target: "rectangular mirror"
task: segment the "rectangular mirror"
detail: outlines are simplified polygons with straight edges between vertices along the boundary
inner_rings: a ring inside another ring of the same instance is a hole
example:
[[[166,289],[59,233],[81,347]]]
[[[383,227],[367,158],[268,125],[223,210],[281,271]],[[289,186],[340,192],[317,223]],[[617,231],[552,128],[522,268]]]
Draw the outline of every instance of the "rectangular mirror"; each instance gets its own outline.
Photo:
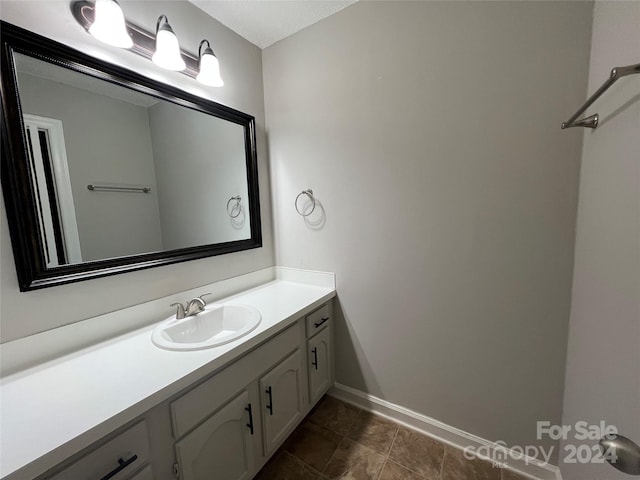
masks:
[[[254,117],[99,61],[57,43],[2,22],[2,105],[3,137],[2,182],[21,290],[26,290],[261,246]]]

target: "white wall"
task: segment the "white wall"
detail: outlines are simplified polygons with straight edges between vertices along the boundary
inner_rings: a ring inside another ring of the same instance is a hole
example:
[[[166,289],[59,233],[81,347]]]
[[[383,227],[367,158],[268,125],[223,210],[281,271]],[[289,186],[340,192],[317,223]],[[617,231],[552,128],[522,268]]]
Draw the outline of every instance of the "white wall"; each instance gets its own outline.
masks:
[[[284,266],[336,271],[340,306],[336,331],[337,381],[491,440],[503,440],[513,445],[535,444],[536,420],[560,422],[571,283],[581,132],[560,130],[560,123],[585,99],[592,9],[589,2],[360,2],[262,51],[278,263]],[[326,214],[323,220],[314,213],[308,224],[293,209],[295,195],[312,187]]]
[[[244,130],[241,125],[197,112],[166,102],[161,102],[149,108],[149,119],[155,164],[155,172],[158,186],[163,245],[168,249],[182,248],[197,245],[226,242],[251,238],[249,215],[239,215],[234,221],[227,212],[227,203],[231,196],[241,195],[244,212],[248,212],[248,196]]]
[[[600,124],[596,130],[584,132],[574,271],[563,418],[563,423],[570,426],[581,420],[597,425],[601,421],[617,427],[621,433],[640,445],[640,141],[640,75],[620,79],[587,112],[600,114]],[[621,2],[597,1],[595,5],[589,76],[589,95],[605,81],[612,67],[640,63],[640,2]],[[604,464],[561,464],[564,480],[628,479],[632,478]],[[575,442],[570,438],[563,447]]]
[[[19,292],[6,219],[5,207],[1,207],[0,234],[1,285],[0,330],[4,342],[184,290],[273,265],[274,259],[271,226],[269,183],[264,128],[264,107],[262,81],[261,51],[187,2],[177,1],[142,1],[124,0],[120,2],[128,19],[153,32],[159,14],[166,14],[185,48],[194,52],[202,38],[208,37],[220,61],[225,87],[217,89],[202,86],[184,75],[159,69],[149,61],[128,52],[106,46],[93,39],[73,19],[68,1],[3,1],[0,7],[0,17],[4,20],[54,39],[107,61],[111,61],[149,76],[256,116],[261,208],[264,246],[258,249],[93,280],[26,293]]]
[[[148,116],[146,108],[41,78],[19,73],[19,87],[23,112],[62,120],[66,150],[83,261],[88,261],[162,250],[162,241],[156,182]],[[94,192],[87,190],[87,184],[106,184],[142,185],[151,187],[151,193],[146,195],[128,193]]]

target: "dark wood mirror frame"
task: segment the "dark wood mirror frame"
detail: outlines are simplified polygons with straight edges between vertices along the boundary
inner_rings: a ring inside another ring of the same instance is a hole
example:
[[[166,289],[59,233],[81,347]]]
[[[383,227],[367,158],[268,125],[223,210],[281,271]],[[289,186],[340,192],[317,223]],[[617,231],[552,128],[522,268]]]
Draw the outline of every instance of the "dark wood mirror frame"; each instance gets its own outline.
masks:
[[[254,117],[239,111],[185,92],[179,89],[150,79],[124,68],[101,61],[67,46],[2,21],[0,31],[2,72],[1,85],[1,130],[2,150],[0,175],[20,291],[26,291],[212,256],[262,247],[255,127]],[[251,238],[242,240],[148,253],[48,268],[45,266],[34,202],[35,196],[31,185],[25,135],[14,60],[14,53],[23,54],[150,95],[191,109],[236,123],[244,127],[250,228]]]

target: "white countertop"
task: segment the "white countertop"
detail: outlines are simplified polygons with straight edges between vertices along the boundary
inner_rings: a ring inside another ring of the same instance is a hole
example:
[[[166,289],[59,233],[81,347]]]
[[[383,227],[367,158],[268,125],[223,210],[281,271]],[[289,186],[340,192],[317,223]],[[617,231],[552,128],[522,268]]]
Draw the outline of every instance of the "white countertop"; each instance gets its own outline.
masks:
[[[152,325],[3,378],[0,384],[0,478],[31,478],[40,474],[187,387],[195,381],[229,363],[336,295],[335,288],[315,286],[283,280],[274,281],[219,301],[255,306],[262,315],[261,323],[252,333],[231,343],[201,351],[167,351],[154,346],[151,341]]]

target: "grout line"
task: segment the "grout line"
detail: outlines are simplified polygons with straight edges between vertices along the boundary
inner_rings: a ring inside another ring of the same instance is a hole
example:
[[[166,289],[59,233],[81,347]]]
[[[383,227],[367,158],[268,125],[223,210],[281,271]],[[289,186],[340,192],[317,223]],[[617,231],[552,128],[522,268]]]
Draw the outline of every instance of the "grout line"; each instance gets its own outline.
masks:
[[[303,461],[303,460],[294,455],[290,453],[289,453],[298,463],[304,466],[304,467],[323,479],[329,478],[317,469]]]
[[[396,424],[396,430],[392,441],[389,450],[388,455],[390,458],[390,455],[396,440],[399,433],[400,428],[399,425]]]
[[[381,477],[386,465],[387,461],[386,459],[384,463],[383,461],[382,467],[378,473],[375,479],[376,480],[380,480]]]
[[[386,452],[386,456],[389,457],[391,453],[393,446],[393,445],[398,434],[399,428],[399,426],[394,422],[395,427],[395,431],[393,435],[392,441],[390,443],[388,448]]]
[[[427,478],[427,474],[424,475],[410,467],[402,463],[398,460],[391,457],[390,456],[391,451],[399,434],[400,428],[402,428],[402,425],[398,424],[394,421],[391,421],[397,425],[398,425],[394,439],[392,443],[392,446],[389,452],[389,458],[391,461],[421,478]],[[426,435],[410,430],[411,432],[424,437]]]
[[[383,463],[381,468],[376,477],[376,480],[380,480],[381,477],[386,465],[390,458],[386,457],[384,462]]]
[[[442,477],[444,466],[446,455],[447,455],[448,447],[445,445],[443,453],[443,457],[441,463],[440,472],[439,474],[440,480],[442,480]]]
[[[394,442],[397,435],[397,433],[398,429],[396,425],[396,431],[395,429],[394,435],[387,452],[385,456],[384,463],[383,461],[382,467],[379,472],[377,478],[379,480],[382,476],[382,474],[387,464],[390,460],[390,453],[392,449],[393,445],[393,441]]]
[[[331,461],[342,444],[345,438],[346,438],[344,435],[343,437],[332,454],[327,461],[322,470],[321,473],[324,474],[327,467]]]

